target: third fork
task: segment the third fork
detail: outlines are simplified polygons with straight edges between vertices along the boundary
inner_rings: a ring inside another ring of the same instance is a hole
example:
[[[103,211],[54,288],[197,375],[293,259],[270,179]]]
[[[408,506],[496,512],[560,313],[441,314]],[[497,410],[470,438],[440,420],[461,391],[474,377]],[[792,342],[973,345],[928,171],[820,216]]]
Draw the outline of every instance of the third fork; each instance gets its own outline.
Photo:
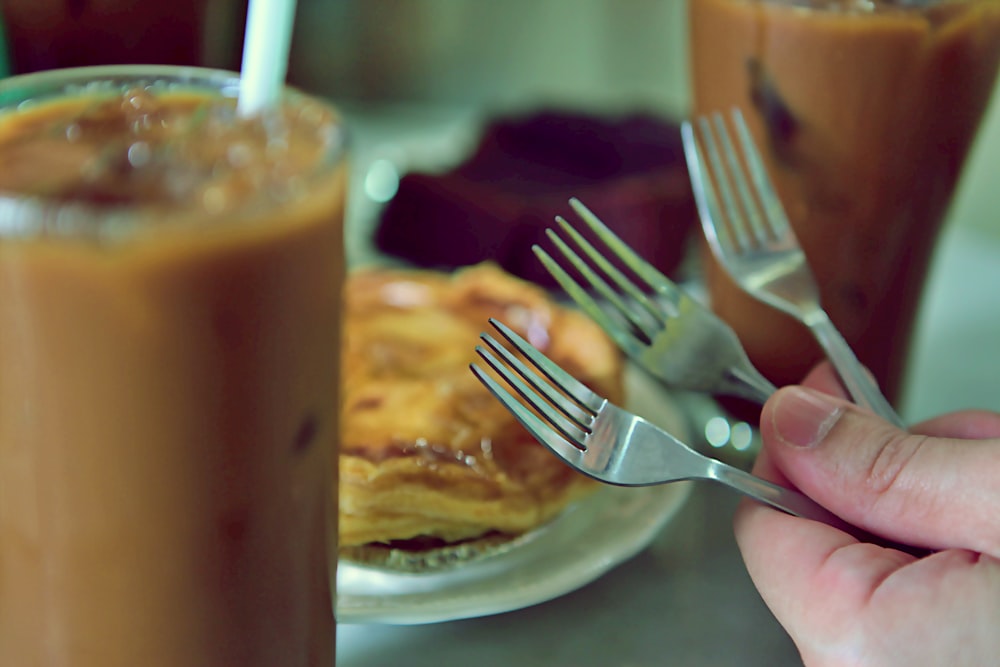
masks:
[[[745,170],[721,114],[697,118],[697,130],[689,121],[682,124],[683,143],[704,233],[714,256],[736,283],[754,297],[796,318],[808,327],[823,348],[853,400],[902,428],[903,422],[865,371],[851,349],[821,306],[816,282],[740,111],[733,110],[732,119],[746,166]],[[699,148],[698,133],[705,152]]]
[[[775,387],[752,366],[733,330],[713,313],[695,300],[631,249],[578,200],[572,199],[569,203],[594,234],[635,278],[631,280],[562,217],[556,218],[564,233],[590,262],[585,261],[554,229],[545,230],[562,255],[604,300],[605,308],[551,256],[537,245],[533,247],[534,252],[567,293],[626,353],[651,374],[676,388],[742,397],[762,403],[775,391]]]

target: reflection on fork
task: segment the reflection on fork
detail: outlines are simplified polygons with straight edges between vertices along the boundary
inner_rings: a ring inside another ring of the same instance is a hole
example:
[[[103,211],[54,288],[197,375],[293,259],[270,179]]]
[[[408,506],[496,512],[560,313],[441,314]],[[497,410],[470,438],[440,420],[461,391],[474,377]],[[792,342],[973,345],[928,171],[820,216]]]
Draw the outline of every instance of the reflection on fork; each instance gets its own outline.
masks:
[[[585,386],[500,322],[491,319],[490,323],[518,354],[487,333],[480,335],[485,347],[477,345],[476,352],[521,399],[506,389],[480,366],[472,363],[471,370],[536,439],[578,471],[604,482],[624,486],[643,486],[685,480],[709,480],[721,483],[757,500],[792,514],[843,527],[842,521],[802,494],[779,486],[699,453],[650,422],[611,403]]]
[[[816,282],[740,111],[732,110],[731,121],[738,138],[739,150],[731,137],[724,117],[718,113],[681,124],[683,144],[704,234],[715,258],[737,284],[754,297],[790,315],[809,327],[837,371],[845,387],[856,402],[901,427],[902,421],[867,373],[821,306]]]
[[[578,200],[572,198],[569,203],[608,252],[603,254],[561,216],[556,219],[569,242],[552,229],[545,231],[560,253],[597,295],[592,294],[542,248],[534,245],[533,250],[552,275],[581,309],[600,325],[619,347],[649,373],[675,388],[741,397],[763,403],[776,388],[753,367],[732,329],[637,254]]]

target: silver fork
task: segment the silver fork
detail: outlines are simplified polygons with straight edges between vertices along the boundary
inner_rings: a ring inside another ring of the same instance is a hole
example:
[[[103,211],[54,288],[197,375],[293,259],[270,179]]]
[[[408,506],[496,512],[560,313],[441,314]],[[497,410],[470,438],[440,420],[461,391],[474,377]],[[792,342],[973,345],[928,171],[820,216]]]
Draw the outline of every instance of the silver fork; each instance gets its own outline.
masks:
[[[598,239],[637,280],[632,280],[561,216],[555,217],[564,233],[589,260],[589,264],[553,229],[546,229],[547,235],[562,255],[606,302],[605,308],[550,255],[536,244],[533,249],[546,268],[581,309],[602,327],[621,349],[651,374],[672,386],[689,390],[738,396],[763,403],[776,388],[753,367],[733,330],[713,313],[692,298],[668,278],[639,256],[576,198],[569,203]]]
[[[611,403],[582,384],[505,325],[491,318],[490,323],[527,362],[523,362],[503,344],[485,332],[480,337],[487,347],[477,346],[476,351],[499,376],[521,396],[520,401],[474,362],[470,369],[536,439],[577,470],[601,481],[620,486],[644,486],[684,480],[709,480],[721,483],[757,500],[794,515],[845,527],[840,519],[802,494],[774,484],[697,452],[650,422]]]
[[[903,422],[861,365],[853,352],[821,306],[816,282],[740,111],[734,108],[732,118],[746,166],[745,170],[721,114],[697,118],[697,131],[693,123],[684,122],[681,128],[684,148],[703,231],[715,257],[737,284],[754,297],[796,318],[808,327],[823,348],[852,399],[902,428]],[[699,133],[704,152],[699,146]]]

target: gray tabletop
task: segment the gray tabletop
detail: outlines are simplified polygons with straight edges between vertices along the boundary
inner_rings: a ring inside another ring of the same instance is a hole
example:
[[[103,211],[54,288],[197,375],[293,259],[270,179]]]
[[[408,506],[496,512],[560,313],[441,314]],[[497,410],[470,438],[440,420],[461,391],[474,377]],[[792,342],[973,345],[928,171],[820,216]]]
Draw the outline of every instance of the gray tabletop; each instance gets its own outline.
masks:
[[[762,603],[744,569],[732,536],[731,518],[737,499],[732,492],[707,484],[697,484],[681,509],[646,549],[597,580],[556,599],[502,614],[426,625],[339,625],[337,665],[349,667],[476,665],[480,667],[515,664],[584,667],[641,667],[656,665],[795,665],[800,663],[793,644]],[[919,319],[902,412],[908,423],[963,406],[1000,409],[1000,300],[996,293],[1000,278],[1000,196],[991,176],[1000,172],[1000,123],[992,122],[986,129],[938,249]],[[431,147],[438,160],[448,161],[450,153],[466,139],[468,115],[452,110],[395,110],[391,113],[358,111],[352,117],[357,131],[355,156],[357,175],[350,214],[352,258],[360,262],[370,259],[366,231],[372,203],[365,191],[365,173],[380,159],[411,165]]]

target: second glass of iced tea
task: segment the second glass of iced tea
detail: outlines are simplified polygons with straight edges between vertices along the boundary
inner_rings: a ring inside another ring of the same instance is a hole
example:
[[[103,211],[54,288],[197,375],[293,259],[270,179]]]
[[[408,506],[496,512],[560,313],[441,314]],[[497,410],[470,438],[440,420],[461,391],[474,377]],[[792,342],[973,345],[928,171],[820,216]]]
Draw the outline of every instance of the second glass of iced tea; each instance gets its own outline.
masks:
[[[911,3],[886,0],[689,0],[690,46],[695,113],[709,113],[739,107],[745,115],[820,286],[822,305],[892,402],[898,401],[910,336],[927,269],[941,225],[995,83],[1000,52],[1000,3],[996,0],[946,0]],[[805,327],[743,292],[706,254],[706,278],[713,308],[733,326],[759,368],[779,385],[799,381],[823,354]]]
[[[116,67],[50,71],[0,81],[0,664],[54,667],[233,667],[332,667],[334,660],[338,402],[346,160],[342,122],[322,101],[288,90],[279,105],[258,117],[240,118],[234,112],[239,75],[205,70],[153,67]]]

